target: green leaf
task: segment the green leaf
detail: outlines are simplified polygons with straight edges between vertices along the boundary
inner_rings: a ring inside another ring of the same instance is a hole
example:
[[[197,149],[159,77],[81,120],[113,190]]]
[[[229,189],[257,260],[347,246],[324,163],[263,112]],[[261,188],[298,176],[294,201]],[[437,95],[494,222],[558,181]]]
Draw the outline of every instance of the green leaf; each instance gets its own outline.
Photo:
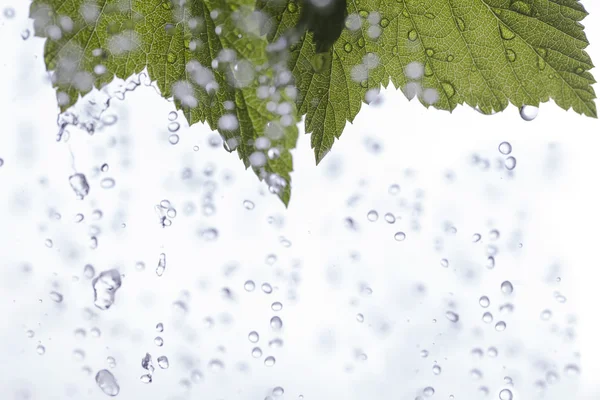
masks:
[[[34,20],[35,35],[48,38],[45,45],[45,59],[47,70],[53,71],[52,80],[61,109],[66,110],[93,87],[100,88],[117,77],[123,79],[147,69],[150,79],[155,80],[164,98],[174,97],[177,108],[182,109],[190,124],[206,121],[212,129],[218,129],[231,152],[235,148],[248,169],[252,164],[255,172],[287,205],[290,199],[292,162],[290,151],[297,142],[297,114],[295,106],[295,89],[286,77],[286,64],[279,51],[267,51],[268,41],[260,34],[261,18],[254,10],[254,0],[197,0],[193,1],[149,0],[34,0],[29,13]],[[259,166],[261,157],[267,162]]]
[[[309,31],[293,48],[290,62],[300,93],[297,103],[300,114],[306,114],[305,124],[306,132],[312,133],[311,142],[318,163],[331,148],[335,139],[340,137],[347,121],[352,122],[359,111],[369,90],[375,91],[391,82],[409,97],[416,93],[424,105],[451,111],[459,104],[467,104],[486,113],[503,110],[511,103],[517,106],[534,105],[553,99],[560,107],[597,118],[592,75],[588,72],[594,65],[584,49],[589,45],[580,22],[588,14],[577,0],[395,0],[348,0],[348,15],[346,27],[331,49],[324,54],[318,54],[320,43]],[[270,41],[283,36],[299,23],[301,6],[296,1],[258,0],[257,7],[270,15]]]

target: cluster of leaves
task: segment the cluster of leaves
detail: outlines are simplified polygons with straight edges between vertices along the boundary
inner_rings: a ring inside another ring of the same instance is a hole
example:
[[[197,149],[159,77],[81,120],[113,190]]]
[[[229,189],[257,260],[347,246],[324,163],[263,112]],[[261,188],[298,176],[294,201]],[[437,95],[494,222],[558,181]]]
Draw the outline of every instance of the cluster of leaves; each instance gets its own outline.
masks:
[[[290,198],[292,162],[290,151],[296,144],[298,118],[305,115],[305,128],[319,163],[371,95],[390,82],[411,98],[416,96],[424,105],[452,111],[458,104],[467,104],[486,113],[504,110],[508,105],[536,105],[552,98],[559,106],[596,118],[591,59],[584,50],[588,43],[580,21],[588,14],[578,0],[386,0],[83,0],[34,0],[31,10],[36,36],[47,37],[45,49],[46,68],[52,72],[61,111],[69,108],[82,95],[113,80],[115,76],[124,79],[146,69],[164,97],[173,98],[190,123],[205,122],[222,134],[228,150],[236,149],[241,159],[287,204]]]

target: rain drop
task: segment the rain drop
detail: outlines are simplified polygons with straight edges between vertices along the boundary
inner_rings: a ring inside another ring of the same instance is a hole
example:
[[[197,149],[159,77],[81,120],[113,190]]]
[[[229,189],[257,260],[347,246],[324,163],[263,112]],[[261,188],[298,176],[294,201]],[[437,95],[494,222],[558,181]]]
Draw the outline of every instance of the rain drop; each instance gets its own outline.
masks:
[[[83,199],[84,197],[88,195],[90,188],[85,175],[80,173],[73,174],[69,178],[69,182],[72,188],[79,199]]]
[[[406,237],[406,234],[403,232],[397,232],[396,234],[395,232],[394,239],[397,241],[404,241]]]
[[[264,363],[265,366],[270,367],[274,366],[276,362],[276,360],[273,356],[269,356],[265,358]]]
[[[248,340],[252,343],[257,343],[259,340],[259,334],[255,331],[251,331],[248,335]]]
[[[115,378],[111,372],[105,369],[98,371],[95,377],[95,380],[98,386],[106,395],[111,396],[116,396],[120,393],[120,388]]]
[[[499,152],[504,155],[509,155],[512,151],[512,145],[508,142],[505,141],[505,142],[500,143],[498,147]]]
[[[512,294],[514,290],[512,283],[509,281],[503,281],[501,285],[501,291],[506,294]]]
[[[160,368],[163,369],[168,369],[169,367],[169,361],[167,357],[165,356],[160,356],[157,358],[157,362]]]
[[[161,253],[159,256],[159,260],[155,271],[157,276],[161,277],[163,274],[166,268],[166,255],[165,253]]]
[[[511,156],[505,160],[505,168],[508,170],[513,170],[516,166],[516,161],[515,157]]]
[[[378,215],[377,211],[373,210],[370,210],[367,214],[367,218],[370,222],[374,222],[378,220],[379,215]]]
[[[111,307],[114,302],[116,292],[121,286],[121,277],[119,273],[115,268],[101,273],[91,282],[94,290],[94,303],[97,308],[104,310],[106,310]]]
[[[459,320],[459,315],[456,313],[451,311],[447,311],[445,315],[448,320],[454,323],[457,323]]]
[[[270,321],[270,325],[273,330],[279,330],[281,329],[283,325],[282,320],[277,316],[273,316]]]

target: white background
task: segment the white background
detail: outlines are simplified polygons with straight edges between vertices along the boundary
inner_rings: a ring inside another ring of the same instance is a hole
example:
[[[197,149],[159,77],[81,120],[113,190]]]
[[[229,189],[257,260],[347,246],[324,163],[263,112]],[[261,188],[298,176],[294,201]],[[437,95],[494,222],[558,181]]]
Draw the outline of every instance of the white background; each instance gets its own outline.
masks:
[[[92,380],[96,370],[107,368],[106,356],[116,357],[115,375],[121,387],[120,398],[264,398],[275,385],[285,387],[285,398],[327,399],[414,398],[428,385],[436,388],[435,398],[476,399],[479,386],[487,385],[492,399],[506,386],[503,376],[513,377],[515,399],[534,399],[533,382],[544,377],[542,361],[561,372],[560,383],[548,387],[544,399],[598,399],[599,348],[597,235],[599,218],[598,170],[599,122],[545,103],[536,121],[524,122],[514,107],[490,117],[462,107],[451,113],[425,109],[394,91],[385,92],[382,106],[364,108],[322,164],[316,168],[307,137],[301,134],[296,153],[292,201],[287,211],[232,154],[208,146],[208,127],[180,128],[177,146],[168,144],[167,117],[173,106],[148,87],[141,87],[107,111],[118,116],[118,123],[91,136],[72,128],[69,143],[56,143],[56,102],[43,66],[43,42],[38,38],[20,39],[21,32],[29,27],[26,2],[0,2],[17,10],[13,20],[0,16],[0,90],[2,125],[0,136],[0,221],[0,316],[0,389],[11,399],[106,398]],[[82,274],[85,263],[93,263],[98,271],[118,267],[125,276],[114,307],[104,312],[94,308],[91,284]],[[140,384],[140,360],[146,352],[169,355],[171,368],[156,373],[152,385]],[[600,3],[584,1],[590,15],[585,21],[592,60],[600,60]],[[509,324],[501,334],[482,322],[478,298],[484,294],[492,299],[491,311]],[[67,181],[74,168],[88,176],[92,189],[85,201],[77,200]],[[168,198],[179,211],[170,228],[160,228],[153,206]],[[510,141],[518,164],[512,175],[497,166],[499,142]],[[501,230],[496,268],[490,271],[484,267],[491,228]],[[284,331],[280,335],[269,330],[272,301],[283,302]],[[202,215],[202,202],[210,180],[216,181],[213,216]],[[247,278],[277,286],[272,295],[242,290]],[[247,335],[250,330],[260,331],[261,360],[252,359]],[[476,360],[470,354],[473,347],[500,349],[499,358]],[[179,384],[197,367],[205,378],[187,391]],[[153,345],[155,323],[165,322],[164,348]],[[160,252],[167,253],[167,270],[160,279],[153,273]],[[88,249],[90,225],[101,227],[98,249]],[[580,378],[563,377],[563,366],[575,362],[582,370]],[[212,226],[220,232],[217,240],[208,243],[196,233]],[[503,280],[512,280],[516,293],[505,298],[498,287]],[[497,308],[508,300],[515,304],[515,313],[503,317]],[[171,305],[184,297],[189,312],[179,316]],[[118,182],[114,189],[103,190],[98,182],[107,175]],[[491,161],[488,171],[472,163],[473,153]],[[207,367],[211,359],[222,359],[226,369],[215,373]],[[452,306],[462,319],[454,325],[443,316]],[[285,341],[282,349],[270,349],[266,342],[278,335]],[[56,289],[66,297],[62,304],[53,303],[47,293]],[[278,359],[274,368],[265,367],[261,359],[272,353]],[[388,210],[403,218],[391,225],[382,220]],[[545,307],[553,311],[552,321],[542,322],[538,316]],[[84,349],[87,357],[81,363],[72,358],[73,349]],[[380,212],[379,220],[371,224],[365,216],[371,208]],[[227,285],[236,299],[224,300],[219,290]],[[394,197],[387,193],[390,184],[399,183],[402,191]],[[474,382],[468,371],[481,368],[484,378]],[[345,217],[355,218],[357,233],[347,229]],[[458,228],[455,236],[443,230],[446,220]],[[88,330],[85,340],[72,335],[77,327]],[[192,168],[193,179],[181,180],[182,169]],[[92,222],[92,210],[100,208],[104,219]],[[407,232],[404,243],[393,240],[395,231]],[[263,260],[273,252],[279,259],[272,267]],[[195,203],[196,213],[185,215],[186,202]],[[568,298],[563,305],[554,300],[554,290]],[[576,331],[575,341],[564,340],[567,328]],[[436,360],[443,372],[435,377],[430,369]],[[250,198],[257,206],[247,211],[241,202]],[[81,211],[87,219],[76,225],[72,217]],[[212,179],[202,173],[210,164],[216,169]],[[47,348],[43,357],[35,353],[38,341]],[[470,243],[474,232],[483,234],[482,243]],[[89,333],[94,325],[104,332],[99,339]],[[95,170],[105,161],[111,168],[106,174]],[[364,281],[374,292],[369,296],[359,289]],[[239,267],[228,276],[223,270],[233,262]],[[280,235],[292,241],[290,249],[280,245]],[[361,197],[352,208],[346,202],[356,193]],[[368,149],[373,140],[381,144],[380,153]],[[147,263],[144,272],[135,270],[137,260]],[[413,204],[420,203],[424,213],[415,216]],[[443,256],[451,261],[448,270],[439,265]],[[357,360],[356,349],[367,354],[367,361]],[[444,248],[435,251],[435,238],[441,238]],[[355,318],[360,311],[366,319],[361,325]],[[43,244],[47,238],[54,240],[52,249]],[[430,357],[421,358],[420,350],[427,349]],[[25,336],[28,329],[35,331],[35,338]],[[268,223],[269,216],[283,224]],[[88,365],[94,374],[81,372]],[[86,307],[97,315],[90,319]],[[451,170],[455,180],[445,178]]]

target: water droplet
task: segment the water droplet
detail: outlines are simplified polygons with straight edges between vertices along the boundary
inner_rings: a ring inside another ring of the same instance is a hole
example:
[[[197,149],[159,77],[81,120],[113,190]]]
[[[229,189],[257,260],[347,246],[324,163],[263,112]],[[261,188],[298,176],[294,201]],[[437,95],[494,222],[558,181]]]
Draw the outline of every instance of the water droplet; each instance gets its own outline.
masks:
[[[26,29],[21,32],[21,37],[23,40],[27,40],[30,36],[30,30],[28,29]]]
[[[159,256],[159,260],[155,271],[157,276],[161,277],[163,274],[166,268],[166,255],[165,253],[161,253]]]
[[[539,55],[537,64],[539,69],[540,70],[544,70],[546,66],[546,61],[540,56]]]
[[[386,213],[384,216],[385,221],[390,224],[392,224],[396,222],[396,217],[391,213]]]
[[[498,353],[498,350],[494,347],[489,347],[487,351],[488,356],[493,358],[497,357]]]
[[[489,307],[490,303],[490,301],[488,297],[486,296],[481,296],[479,300],[479,303],[481,307],[485,308]]]
[[[116,361],[114,357],[110,356],[108,356],[106,360],[107,361],[107,365],[111,368],[115,368],[116,366]]]
[[[455,93],[455,89],[453,85],[447,82],[442,82],[442,87],[448,98],[452,97]]]
[[[119,273],[115,268],[101,273],[91,282],[94,290],[94,305],[100,309],[106,310],[112,306],[114,302],[116,292],[121,286],[121,277]]]
[[[489,323],[493,322],[493,315],[489,312],[485,312],[482,317],[482,321],[485,323]]]
[[[418,36],[417,31],[415,30],[410,30],[408,33],[408,38],[410,41],[414,41],[417,40]]]
[[[512,283],[509,281],[503,281],[501,285],[501,291],[506,294],[512,294],[514,289]]]
[[[566,376],[571,377],[578,376],[580,373],[580,369],[577,365],[573,364],[567,364],[564,369],[564,372]]]
[[[493,269],[495,266],[495,258],[492,256],[488,256],[486,262],[485,266],[489,269]]]
[[[540,317],[542,320],[547,321],[552,317],[552,311],[546,309],[541,312]]]
[[[496,331],[502,332],[503,331],[506,329],[506,323],[504,321],[500,321],[496,323],[495,326]]]
[[[52,300],[57,303],[61,303],[63,300],[63,295],[55,291],[51,291],[49,297],[50,295],[51,300]]]
[[[498,147],[499,152],[504,155],[507,155],[511,153],[512,151],[512,145],[508,142],[501,142]]]
[[[501,23],[499,25],[500,33],[501,37],[506,40],[510,40],[514,39],[515,35],[515,33],[505,25]]]
[[[284,389],[281,387],[275,387],[272,392],[273,395],[276,396],[282,396],[284,393]]]
[[[248,335],[248,340],[252,343],[257,343],[259,340],[259,334],[255,331],[251,331]]]
[[[140,380],[143,384],[144,383],[148,384],[152,382],[152,375],[150,374],[145,374],[140,376]]]
[[[426,350],[424,349],[420,351],[420,356],[423,358],[427,358],[429,354],[430,353]]]
[[[268,283],[263,283],[261,286],[262,291],[267,294],[273,293],[272,292],[273,290],[271,285]]]
[[[244,208],[246,208],[248,210],[253,210],[255,208],[255,204],[252,201],[248,200],[244,200],[243,203]]]
[[[373,222],[377,221],[379,216],[378,215],[377,211],[373,210],[370,210],[367,214],[367,219],[372,222]]]
[[[445,315],[448,320],[454,323],[457,323],[459,320],[459,315],[456,313],[451,311],[447,311]]]
[[[546,374],[546,381],[548,384],[552,384],[556,383],[559,379],[558,374],[554,371],[548,371]]]
[[[510,9],[514,11],[524,15],[531,16],[531,12],[532,12],[530,4],[526,3],[525,1],[517,0],[518,1],[513,1],[510,5]],[[511,398],[512,400],[512,396],[511,394]]]
[[[502,400],[511,400],[513,399],[513,395],[511,391],[508,389],[504,389],[500,391],[499,395],[499,399]]]
[[[167,61],[172,64],[173,62],[174,64],[177,59],[177,55],[175,53],[171,52],[170,51],[167,55]]]
[[[40,355],[44,355],[46,351],[46,348],[42,345],[41,344],[36,347],[36,352]]]
[[[273,330],[278,330],[282,329],[283,324],[281,319],[277,316],[273,316],[270,321],[270,325]]]
[[[45,239],[44,243],[47,248],[52,248],[53,246],[53,242],[52,240],[48,238],[49,239]]]
[[[400,231],[395,233],[394,238],[397,241],[404,241],[406,237],[406,235],[405,233]]]
[[[162,332],[164,331],[164,327],[163,323],[158,323],[155,328],[157,332]]]
[[[270,367],[274,366],[276,362],[276,360],[273,356],[269,356],[265,358],[264,363],[265,366]]]
[[[115,180],[112,178],[105,178],[101,180],[100,185],[103,189],[110,189],[114,187],[115,185]]]
[[[161,369],[168,369],[169,367],[169,361],[167,357],[168,356],[159,356],[157,359],[157,363]]]
[[[254,347],[251,352],[252,357],[257,358],[263,357],[262,356],[262,351],[260,347]]]
[[[440,263],[442,267],[447,268],[449,267],[449,261],[447,259],[443,258],[444,259],[441,259]]]
[[[149,353],[145,353],[147,354],[142,358],[141,363],[142,368],[143,368],[146,370],[150,371],[150,373],[153,373],[155,369],[153,366],[152,361],[152,357]]]
[[[516,166],[516,158],[512,156],[510,156],[506,158],[505,163],[505,168],[508,170],[513,170]]]
[[[429,19],[434,19],[435,17],[436,16],[432,13],[429,12],[425,13],[425,17]]]
[[[98,371],[95,377],[95,380],[98,386],[106,395],[111,396],[116,396],[120,393],[120,388],[115,378],[111,372],[105,369]]]
[[[432,57],[434,54],[435,53],[433,49],[429,48],[428,47],[425,51],[427,55],[427,56]]]
[[[511,62],[515,62],[517,57],[515,52],[513,50],[509,49],[507,49],[505,53],[507,59]]]
[[[169,134],[168,140],[170,144],[175,145],[179,143],[179,135],[175,134],[171,134],[170,136]]]
[[[281,302],[274,302],[273,304],[272,302],[271,308],[272,310],[277,312],[282,310],[283,306]]]
[[[538,107],[533,106],[529,105],[525,105],[520,108],[520,115],[522,119],[526,121],[530,121],[534,120],[537,116],[539,112],[539,111]]]
[[[476,233],[472,235],[472,242],[475,243],[479,242],[481,239],[481,234],[477,233]]]
[[[352,51],[353,47],[351,43],[347,42],[344,46],[344,50],[348,53],[350,53]]]
[[[180,129],[180,125],[178,122],[174,121],[168,124],[168,128],[169,132],[176,132]]]
[[[440,375],[441,373],[441,367],[437,364],[433,366],[432,369],[434,375]]]
[[[464,20],[460,17],[457,17],[456,20],[457,25],[461,31],[465,31],[465,24]]]
[[[224,362],[218,359],[213,359],[209,362],[208,366],[210,370],[214,372],[218,372],[224,369],[225,367]]]
[[[159,347],[162,347],[164,343],[164,341],[162,337],[158,336],[154,338],[154,344]]]
[[[90,187],[84,174],[77,173],[69,177],[69,182],[72,188],[79,199],[83,199],[84,197],[88,195]]]
[[[423,389],[423,393],[426,397],[430,397],[434,395],[435,393],[435,391],[433,387],[427,387]]]

